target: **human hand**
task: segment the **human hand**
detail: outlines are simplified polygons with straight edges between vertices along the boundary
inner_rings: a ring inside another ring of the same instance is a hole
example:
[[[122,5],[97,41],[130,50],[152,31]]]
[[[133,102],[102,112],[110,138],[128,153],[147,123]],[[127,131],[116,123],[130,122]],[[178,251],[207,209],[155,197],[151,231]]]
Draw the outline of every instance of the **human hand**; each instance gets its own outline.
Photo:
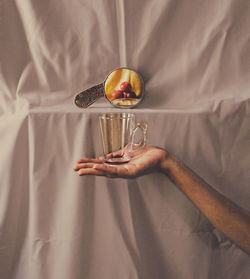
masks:
[[[109,177],[116,178],[134,178],[153,172],[157,171],[161,171],[164,163],[168,156],[168,152],[164,150],[157,147],[151,146],[145,146],[145,147],[135,150],[130,153],[131,160],[127,163],[118,166],[104,165],[104,158],[95,159],[91,158],[83,158],[78,161],[74,169],[80,176],[85,175],[96,175]]]

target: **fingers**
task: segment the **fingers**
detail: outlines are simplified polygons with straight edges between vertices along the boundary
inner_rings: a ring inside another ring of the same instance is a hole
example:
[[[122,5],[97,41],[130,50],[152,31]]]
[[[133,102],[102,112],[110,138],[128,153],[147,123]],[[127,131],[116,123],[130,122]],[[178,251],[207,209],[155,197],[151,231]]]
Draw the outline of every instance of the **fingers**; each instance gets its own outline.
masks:
[[[105,167],[105,165],[100,163],[101,162],[103,162],[103,160],[93,159],[84,158],[84,159],[79,160],[75,167],[74,168],[75,172],[76,170],[80,176],[87,175],[99,175],[103,176],[112,177],[116,175],[115,168],[112,168],[111,166],[111,172],[109,168],[108,167],[108,171]],[[101,167],[103,166],[104,168]]]
[[[104,157],[104,156],[99,156],[98,158],[100,161],[101,159],[103,163],[105,158]]]
[[[75,171],[77,171],[83,168],[93,168],[95,164],[93,163],[78,163],[74,168]]]
[[[78,171],[79,176],[88,175],[94,175],[101,176],[105,176],[105,173],[99,170],[97,170],[93,168],[83,168]]]
[[[106,166],[102,164],[86,163],[80,163],[75,166],[74,170],[77,171],[80,176],[87,175],[95,175],[111,177],[116,177],[118,176],[117,171],[115,167],[106,167]]]
[[[96,164],[97,163],[92,163],[86,162],[88,163],[78,163],[74,168],[75,171],[78,171],[78,173],[80,176],[85,175],[105,175],[105,173],[103,171],[97,170],[94,168]],[[95,159],[94,161],[96,161]]]
[[[116,167],[104,165],[105,164],[98,164],[94,166],[94,170],[95,169],[99,171],[102,171],[108,177],[113,177],[111,178],[119,177],[123,178],[128,177],[130,176],[127,168],[125,167],[116,166]]]
[[[106,157],[107,158],[114,158],[123,156],[124,153],[123,150],[118,150],[118,151],[111,153],[107,154]]]
[[[104,159],[103,157],[99,157],[98,159],[90,158],[82,158],[77,161],[77,163],[103,163]]]
[[[130,166],[126,164],[122,166],[118,166],[106,165],[104,163],[104,157],[99,157],[98,159],[90,158],[82,158],[78,160],[76,166],[75,164],[74,170],[77,171],[80,176],[85,175],[99,175],[108,177],[113,178],[132,178],[136,176],[136,173],[135,168]],[[110,157],[114,157],[118,156],[123,152],[120,150],[118,151],[110,154]]]

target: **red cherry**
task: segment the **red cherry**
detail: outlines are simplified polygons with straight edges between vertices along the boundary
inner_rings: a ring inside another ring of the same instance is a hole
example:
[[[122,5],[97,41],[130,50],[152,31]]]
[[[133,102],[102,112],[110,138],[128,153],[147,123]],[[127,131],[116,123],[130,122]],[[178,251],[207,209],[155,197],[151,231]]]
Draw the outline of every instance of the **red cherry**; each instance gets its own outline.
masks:
[[[127,94],[129,93],[123,92],[123,98],[127,98]]]
[[[123,96],[123,91],[119,90],[117,90],[113,92],[112,95],[112,99],[116,99],[124,97]]]
[[[120,89],[123,91],[129,93],[127,92],[131,92],[132,87],[130,83],[128,82],[122,82],[120,85]]]
[[[137,98],[136,94],[134,92],[130,92],[128,93],[127,93],[126,97],[129,98]]]

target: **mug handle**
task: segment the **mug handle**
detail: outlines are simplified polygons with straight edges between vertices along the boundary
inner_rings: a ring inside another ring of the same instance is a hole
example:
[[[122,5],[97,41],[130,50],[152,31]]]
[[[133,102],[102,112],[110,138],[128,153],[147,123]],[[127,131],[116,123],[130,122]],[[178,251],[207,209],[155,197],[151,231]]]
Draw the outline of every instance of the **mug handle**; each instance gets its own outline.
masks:
[[[140,122],[135,124],[135,127],[133,131],[132,138],[131,149],[134,150],[144,147],[146,143],[147,127],[148,125],[147,124],[143,122]],[[137,130],[137,129],[141,129],[143,134],[141,139],[139,143],[134,143],[134,137]]]

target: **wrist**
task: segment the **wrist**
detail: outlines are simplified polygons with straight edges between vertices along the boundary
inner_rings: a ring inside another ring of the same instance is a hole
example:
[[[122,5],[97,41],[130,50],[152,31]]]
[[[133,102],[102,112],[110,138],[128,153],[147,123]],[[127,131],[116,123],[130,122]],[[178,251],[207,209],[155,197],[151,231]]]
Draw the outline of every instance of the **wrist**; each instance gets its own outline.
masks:
[[[175,160],[175,157],[167,151],[165,151],[165,153],[161,160],[160,165],[160,172],[161,172],[167,175],[168,177],[171,173],[171,169],[172,171]]]

